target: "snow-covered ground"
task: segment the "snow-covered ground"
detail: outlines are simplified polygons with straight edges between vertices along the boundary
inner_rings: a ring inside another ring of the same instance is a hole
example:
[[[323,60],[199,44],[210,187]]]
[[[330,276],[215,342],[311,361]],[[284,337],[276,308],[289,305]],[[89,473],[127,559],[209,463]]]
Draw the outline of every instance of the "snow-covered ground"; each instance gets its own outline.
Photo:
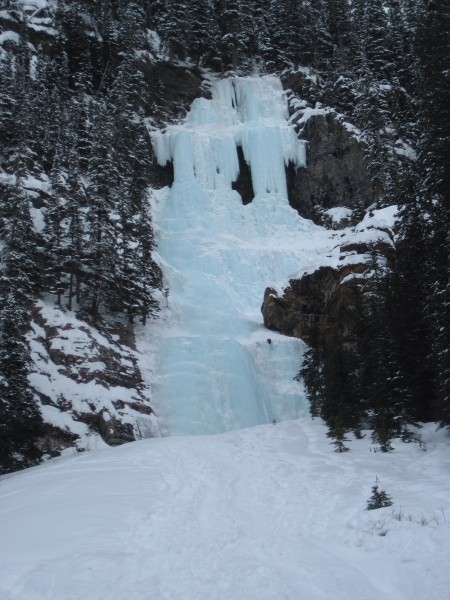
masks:
[[[144,440],[119,447],[55,460],[24,472],[0,478],[0,600],[344,600],[447,600],[450,589],[450,478],[450,455],[447,435],[428,425],[424,432],[427,449],[400,443],[392,454],[370,452],[369,438],[351,443],[352,451],[337,455],[325,435],[324,426],[306,416],[300,420],[261,426],[214,436],[169,437]],[[367,512],[366,504],[376,477],[393,499],[395,506]]]

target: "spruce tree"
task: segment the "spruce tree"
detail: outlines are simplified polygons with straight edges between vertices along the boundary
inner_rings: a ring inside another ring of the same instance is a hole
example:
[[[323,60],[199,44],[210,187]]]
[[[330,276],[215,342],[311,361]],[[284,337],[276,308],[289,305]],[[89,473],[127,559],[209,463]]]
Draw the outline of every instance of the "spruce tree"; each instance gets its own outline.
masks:
[[[409,429],[410,425],[417,426],[412,401],[412,395],[400,356],[401,343],[398,338],[395,288],[392,273],[380,266],[382,258],[373,253],[370,266],[371,278],[366,282],[364,294],[365,305],[363,330],[360,334],[360,355],[362,359],[361,383],[366,406],[369,425],[373,430],[372,439],[385,452],[392,450],[391,439],[399,437],[404,441],[419,440],[417,436]]]
[[[42,289],[42,281],[40,265],[38,259],[39,253],[30,213],[30,203],[24,192],[19,179],[12,187],[1,183],[0,195],[2,199],[0,211],[1,229],[1,238],[3,245],[1,254],[2,264],[2,269],[0,281],[0,296],[6,299],[9,289],[14,288],[16,301],[23,307]]]
[[[62,167],[63,160],[62,155],[65,150],[61,147],[54,161],[51,174],[52,187],[48,205],[45,215],[45,220],[44,237],[46,242],[45,249],[49,262],[46,271],[46,286],[49,291],[56,296],[56,303],[60,306],[61,302],[66,286],[64,274],[65,266],[65,259],[66,233],[64,228],[66,216],[67,198],[67,192],[65,174]]]
[[[8,53],[3,61],[0,62],[0,143],[4,153],[10,150],[16,140],[15,136],[16,132],[15,124],[16,116],[18,113],[18,99],[15,87],[14,60],[12,54]]]
[[[86,275],[85,286],[81,299],[81,307],[95,318],[99,315],[100,307],[107,307],[110,303],[114,304],[117,292],[116,285],[117,249],[116,245],[117,233],[117,221],[116,200],[114,196],[114,188],[117,181],[117,173],[113,159],[113,131],[112,119],[107,106],[103,103],[98,105],[94,128],[96,132],[96,139],[93,145],[88,174],[89,180],[87,191],[86,231],[87,237],[83,251]]]
[[[70,156],[70,163],[67,175],[66,186],[67,202],[65,208],[65,212],[67,220],[65,233],[66,237],[65,258],[65,269],[68,273],[67,294],[67,307],[72,311],[74,298],[78,305],[81,299],[81,286],[82,280],[86,278],[84,274],[86,266],[84,262],[85,257],[83,253],[84,245],[84,232],[86,225],[84,217],[84,206],[86,206],[86,191],[80,178],[79,171],[79,167],[76,160],[76,154],[73,150]]]
[[[365,51],[368,65],[371,70],[377,79],[384,81],[389,79],[393,69],[393,58],[389,51],[389,47],[387,43],[388,37],[388,27],[387,16],[383,0],[371,0],[365,4]]]
[[[324,363],[323,348],[323,344],[319,337],[318,329],[315,329],[311,337],[310,344],[304,355],[302,366],[295,379],[298,381],[303,381],[309,404],[310,413],[312,417],[317,417],[322,415],[322,409],[325,399]]]
[[[30,359],[25,334],[27,326],[26,313],[22,304],[21,289],[16,296],[16,290],[12,286],[7,295],[3,300],[0,315],[0,473],[6,473],[38,464],[43,454],[36,445],[37,438],[43,433],[43,421],[27,379]]]
[[[217,15],[221,38],[219,42],[222,56],[223,69],[236,71],[240,66],[245,45],[246,34],[241,24],[245,14],[241,11],[240,0],[218,0],[217,5]]]
[[[186,0],[172,0],[166,4],[160,22],[160,33],[170,61],[176,59],[181,60],[185,60],[188,55],[189,42],[188,38],[189,30],[189,22],[190,8]]]
[[[391,496],[387,494],[385,490],[379,490],[378,479],[377,477],[375,484],[372,488],[372,493],[367,503],[366,510],[375,510],[377,509],[391,506],[393,504]]]
[[[219,46],[220,34],[212,0],[193,0],[190,10],[190,21],[189,54],[197,65],[206,65],[220,68]]]

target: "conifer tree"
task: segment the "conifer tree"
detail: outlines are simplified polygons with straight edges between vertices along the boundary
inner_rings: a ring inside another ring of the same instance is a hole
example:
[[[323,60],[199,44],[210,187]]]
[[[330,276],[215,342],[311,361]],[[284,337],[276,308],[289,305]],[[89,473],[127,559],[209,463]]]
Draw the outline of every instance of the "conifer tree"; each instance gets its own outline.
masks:
[[[301,369],[296,377],[296,381],[303,381],[309,403],[310,413],[312,417],[317,417],[321,415],[324,402],[325,393],[324,370],[324,362],[322,354],[322,347],[316,334],[311,342],[311,344],[305,353]]]
[[[217,4],[218,20],[221,35],[220,46],[222,55],[223,67],[225,70],[230,69],[235,71],[241,63],[242,53],[244,47],[245,33],[242,26],[243,13],[241,9],[239,0],[218,0]]]
[[[333,49],[333,68],[341,73],[349,70],[351,63],[351,56],[350,58],[353,31],[350,13],[350,7],[347,0],[326,0],[326,11],[328,23],[328,30],[330,39]]]
[[[81,299],[81,305],[92,317],[97,318],[101,306],[107,306],[115,301],[116,291],[115,284],[116,280],[117,252],[116,244],[117,230],[117,219],[116,204],[113,192],[114,186],[117,181],[117,174],[113,160],[113,129],[111,116],[105,104],[100,104],[97,108],[97,114],[94,124],[96,139],[93,145],[89,168],[89,185],[87,191],[86,231],[87,237],[83,251],[86,273],[85,289]]]
[[[165,10],[161,16],[160,25],[160,30],[162,39],[171,61],[175,59],[184,60],[187,58],[189,45],[188,40],[190,7],[185,0],[173,0],[165,5]]]
[[[197,65],[209,65],[215,67],[220,67],[219,44],[220,34],[212,0],[194,0],[191,5],[190,14],[189,54]]]
[[[450,409],[449,396],[449,383],[450,375],[448,351],[450,337],[448,317],[448,310],[450,291],[450,252],[448,242],[448,234],[450,227],[450,175],[448,165],[448,158],[450,151],[450,83],[448,67],[448,58],[450,51],[450,9],[447,2],[441,0],[427,2],[422,9],[420,22],[417,28],[416,44],[419,70],[418,82],[420,86],[419,104],[422,129],[419,152],[422,179],[423,183],[419,191],[421,202],[427,212],[424,217],[428,226],[428,235],[425,239],[427,273],[426,298],[426,313],[429,317],[428,326],[432,333],[431,352],[431,360],[435,363],[437,412],[436,416],[442,424],[448,426]]]
[[[359,431],[360,427],[361,415],[358,402],[355,396],[355,390],[352,375],[352,365],[353,361],[350,351],[345,346],[341,335],[338,334],[327,339],[324,348],[325,355],[324,364],[324,401],[320,415],[328,426],[329,430],[327,435],[335,440],[336,451],[341,452],[346,451],[345,442],[345,435],[348,431],[355,430]]]
[[[300,0],[290,0],[286,2],[279,0],[273,0],[270,9],[270,20],[272,36],[273,62],[276,68],[282,68],[290,64],[297,66],[301,64],[311,65],[313,61],[314,49],[312,42],[314,22],[311,5]]]
[[[131,54],[132,49],[135,51],[142,50],[146,44],[146,18],[143,6],[136,2],[125,1],[120,3],[118,11],[119,26],[118,41],[118,46],[121,53]]]
[[[0,62],[0,143],[4,153],[9,150],[14,143],[15,139],[16,129],[14,126],[18,109],[18,99],[15,88],[14,61],[12,54],[8,53],[3,61]]]
[[[270,0],[265,0],[264,2],[258,3],[255,8],[254,19],[255,49],[255,57],[261,66],[262,70],[271,70],[273,67],[275,59],[275,55],[271,39],[271,32],[272,26],[270,8],[271,5]]]
[[[391,506],[393,504],[391,495],[387,494],[385,490],[380,490],[378,483],[379,482],[377,477],[375,484],[372,488],[372,493],[367,503],[367,510],[373,510],[377,509]]]
[[[49,260],[46,272],[46,286],[49,291],[56,296],[56,303],[60,306],[66,285],[64,280],[66,233],[64,229],[64,223],[66,216],[67,194],[65,176],[62,169],[62,165],[61,154],[57,154],[52,169],[51,176],[52,188],[48,206],[45,215],[45,220],[44,237],[46,241],[45,250]]]
[[[365,49],[367,61],[369,67],[377,79],[384,80],[389,80],[392,70],[392,66],[393,58],[390,54],[387,42],[388,36],[388,27],[386,11],[382,0],[373,0],[365,3]]]
[[[430,294],[430,284],[426,267],[418,272],[417,264],[428,265],[428,240],[431,234],[429,221],[419,200],[413,200],[401,207],[400,216],[401,221],[393,291],[396,298],[396,337],[401,341],[399,356],[400,364],[409,384],[412,395],[411,413],[417,420],[426,421],[435,418],[430,400],[436,397],[436,376],[432,346],[432,327],[426,301]]]
[[[332,69],[332,64],[334,49],[334,45],[331,33],[331,24],[330,22],[331,16],[329,12],[329,7],[326,0],[320,0],[313,4],[312,12],[313,16],[313,22],[314,40],[312,56],[312,63],[315,68],[319,70],[324,77],[328,77]]]
[[[368,412],[368,421],[373,430],[372,438],[374,442],[379,444],[382,451],[392,451],[391,439],[398,436],[405,441],[419,440],[417,436],[409,429],[410,425],[417,426],[412,405],[412,395],[400,360],[399,343],[396,328],[397,324],[396,301],[392,279],[393,275],[380,267],[380,257],[373,253],[370,265],[371,277],[366,284],[364,292],[364,330],[360,338],[360,355],[362,359],[362,388]]]
[[[0,297],[6,298],[9,288],[15,288],[15,299],[21,306],[25,306],[42,288],[42,284],[38,259],[39,255],[31,218],[29,202],[18,179],[13,186],[2,184],[0,188],[0,193],[2,198],[0,218],[1,222],[1,238],[3,242],[2,255],[2,270],[0,282]]]
[[[85,224],[83,208],[86,206],[86,195],[85,190],[79,175],[79,166],[76,160],[76,153],[72,151],[69,162],[66,184],[67,203],[65,208],[65,212],[67,217],[66,232],[65,268],[68,273],[67,296],[68,301],[67,305],[70,311],[73,307],[73,298],[79,305],[81,298],[81,284],[85,268],[83,251],[84,245],[84,234]]]
[[[25,311],[22,304],[20,289],[17,296],[13,284],[3,300],[0,315],[0,473],[6,473],[38,464],[43,454],[36,445],[36,439],[43,433],[43,422],[28,382],[29,350],[24,336],[26,329],[26,322]]]

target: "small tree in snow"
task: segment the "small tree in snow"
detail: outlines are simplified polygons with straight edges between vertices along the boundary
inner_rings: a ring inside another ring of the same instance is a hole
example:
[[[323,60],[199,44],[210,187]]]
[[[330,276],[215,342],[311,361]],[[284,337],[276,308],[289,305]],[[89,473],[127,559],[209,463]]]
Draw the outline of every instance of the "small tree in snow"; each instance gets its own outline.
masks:
[[[372,488],[372,493],[367,503],[367,510],[372,510],[390,506],[393,504],[391,496],[387,494],[385,490],[380,490],[378,485],[379,481],[377,476],[375,484]]]

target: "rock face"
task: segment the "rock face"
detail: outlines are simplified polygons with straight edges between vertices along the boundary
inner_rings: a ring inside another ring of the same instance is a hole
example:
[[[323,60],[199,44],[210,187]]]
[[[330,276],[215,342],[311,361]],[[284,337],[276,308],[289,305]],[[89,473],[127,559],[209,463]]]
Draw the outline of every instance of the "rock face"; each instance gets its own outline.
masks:
[[[299,279],[291,279],[281,296],[272,288],[266,288],[261,309],[266,327],[286,335],[300,338],[309,344],[316,337],[322,340],[337,335],[350,343],[354,336],[361,299],[360,290],[361,282],[365,281],[372,264],[371,259],[374,253],[389,266],[395,258],[395,248],[393,240],[393,231],[381,223],[375,227],[376,217],[364,221],[366,227],[361,224],[355,228],[349,228],[344,232],[331,236],[339,242],[328,258],[330,262],[311,273],[306,274]]]
[[[115,445],[158,434],[156,423],[138,365],[138,356],[135,350],[132,326],[114,323],[94,327],[69,312],[39,300],[33,308],[29,340],[33,366],[30,375],[30,383],[40,401],[40,406],[46,425],[46,435],[40,442],[41,450],[52,456],[58,455],[63,448],[74,446],[80,451],[104,443]]]
[[[238,178],[232,185],[233,189],[237,191],[240,195],[242,199],[243,204],[245,205],[251,202],[254,197],[254,193],[251,176],[251,172],[249,167],[245,160],[243,152],[241,147],[238,147],[237,149],[239,164],[239,174]]]
[[[364,160],[364,145],[353,135],[344,122],[338,119],[336,113],[329,112],[325,114],[312,115],[306,122],[300,133],[300,137],[307,140],[307,168],[296,171],[292,168],[288,168],[288,188],[290,203],[301,215],[320,223],[320,209],[328,209],[339,206],[354,209],[361,206],[367,207],[377,199],[377,192],[372,188]]]
[[[363,264],[355,264],[338,270],[331,267],[323,267],[299,280],[290,280],[289,285],[281,298],[271,287],[266,289],[261,310],[263,314],[265,327],[286,335],[300,338],[306,342],[310,342],[316,330],[323,339],[335,331],[349,336],[357,307],[356,298],[357,280],[351,279],[341,283],[348,275],[363,273],[368,267]]]
[[[315,73],[305,67],[295,72],[289,71],[281,77],[284,88],[290,91],[290,101],[291,121],[298,131],[299,138],[307,141],[307,168],[296,171],[289,167],[287,173],[289,201],[301,216],[312,219],[319,224],[324,224],[321,215],[321,211],[336,207],[347,207],[351,209],[370,206],[377,200],[381,190],[374,190],[364,160],[365,144],[358,138],[359,131],[341,114],[333,110],[313,107],[321,107],[317,102],[322,98]]]

